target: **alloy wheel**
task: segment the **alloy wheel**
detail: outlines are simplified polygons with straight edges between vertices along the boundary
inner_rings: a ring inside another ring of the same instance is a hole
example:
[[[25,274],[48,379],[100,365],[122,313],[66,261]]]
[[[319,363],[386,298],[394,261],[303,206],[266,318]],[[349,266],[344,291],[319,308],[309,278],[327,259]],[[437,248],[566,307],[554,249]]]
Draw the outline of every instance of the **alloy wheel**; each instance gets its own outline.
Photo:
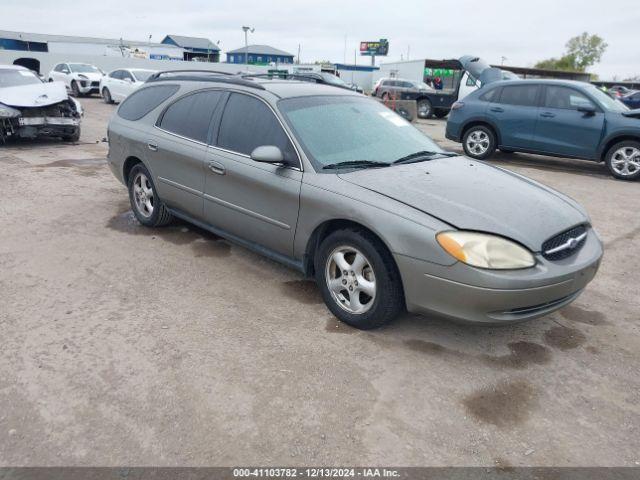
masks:
[[[629,176],[637,174],[640,169],[640,149],[633,147],[623,147],[614,152],[611,158],[611,166],[614,171],[621,176]]]
[[[149,180],[145,174],[139,171],[134,179],[133,186],[133,195],[136,208],[140,214],[146,218],[150,218],[153,213],[154,205],[154,194],[153,189]]]
[[[375,274],[370,261],[362,252],[351,246],[339,246],[331,252],[327,259],[325,277],[328,289],[336,303],[343,309],[352,314],[363,314],[370,310],[374,303],[376,295],[376,283]]]
[[[476,155],[480,156],[486,153],[490,145],[490,141],[489,137],[486,132],[479,130],[475,130],[470,133],[467,139],[466,145],[469,151]]]

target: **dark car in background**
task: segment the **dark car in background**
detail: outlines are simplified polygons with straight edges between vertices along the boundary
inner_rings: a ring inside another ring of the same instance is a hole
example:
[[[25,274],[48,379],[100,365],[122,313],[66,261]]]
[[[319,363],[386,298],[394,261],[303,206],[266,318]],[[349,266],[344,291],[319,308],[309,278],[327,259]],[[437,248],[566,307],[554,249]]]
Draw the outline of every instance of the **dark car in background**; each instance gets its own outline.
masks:
[[[619,100],[631,109],[640,109],[640,91],[636,91],[628,94],[620,98]]]
[[[509,152],[520,152],[605,162],[611,174],[618,179],[633,180],[640,178],[640,110],[631,110],[626,106],[590,84],[578,82],[554,80],[520,80],[495,82],[471,94],[454,105],[447,124],[446,137],[451,140],[461,142],[467,156],[480,160],[488,158],[498,149]]]
[[[399,78],[381,78],[376,83],[372,92],[372,96],[377,97],[386,102],[397,100],[415,100],[417,103],[417,110],[419,118],[430,118],[433,114],[438,118],[444,118],[449,112],[448,108],[434,108],[434,104],[441,104],[435,101],[433,97],[446,98],[442,92],[437,92],[425,83]],[[445,106],[450,107],[450,103]]]

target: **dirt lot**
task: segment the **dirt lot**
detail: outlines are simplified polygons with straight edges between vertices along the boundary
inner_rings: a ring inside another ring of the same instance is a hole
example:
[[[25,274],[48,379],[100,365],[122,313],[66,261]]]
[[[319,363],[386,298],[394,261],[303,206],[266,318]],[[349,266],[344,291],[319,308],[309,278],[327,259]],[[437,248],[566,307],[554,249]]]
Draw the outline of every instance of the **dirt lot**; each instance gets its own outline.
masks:
[[[323,305],[316,287],[294,272],[183,223],[156,231],[141,228],[131,216],[125,188],[112,177],[104,161],[106,120],[114,109],[94,99],[82,99],[87,111],[80,145],[55,142],[22,143],[0,148],[0,325],[3,337],[0,358],[0,465],[272,465],[299,464],[420,466],[425,465],[640,465],[640,201],[640,184],[615,181],[598,165],[522,155],[497,155],[496,162],[565,192],[585,205],[607,246],[599,276],[572,306],[538,321],[500,329],[459,326],[439,319],[407,315],[387,328],[366,334],[338,324]],[[444,144],[444,121],[421,122],[420,126]]]

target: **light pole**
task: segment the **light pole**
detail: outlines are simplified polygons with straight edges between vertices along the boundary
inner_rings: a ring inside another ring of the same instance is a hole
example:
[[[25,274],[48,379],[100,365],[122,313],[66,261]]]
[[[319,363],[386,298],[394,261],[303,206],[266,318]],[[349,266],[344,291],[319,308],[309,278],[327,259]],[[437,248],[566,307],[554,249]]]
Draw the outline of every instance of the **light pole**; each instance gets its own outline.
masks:
[[[245,37],[245,62],[247,66],[247,70],[249,69],[248,54],[249,54],[248,49],[248,32],[254,33],[255,29],[256,28],[245,26],[243,26],[242,29],[244,31]]]

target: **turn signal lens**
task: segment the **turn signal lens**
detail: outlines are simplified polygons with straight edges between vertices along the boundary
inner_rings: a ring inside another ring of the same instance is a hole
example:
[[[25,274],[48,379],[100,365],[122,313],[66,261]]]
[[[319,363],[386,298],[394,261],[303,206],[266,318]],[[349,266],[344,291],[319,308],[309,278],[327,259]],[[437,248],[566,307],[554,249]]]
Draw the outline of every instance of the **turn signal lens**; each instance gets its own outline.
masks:
[[[525,248],[514,242],[501,237],[489,234],[461,231],[440,232],[436,237],[439,244],[445,251],[458,260],[471,266],[488,269],[505,270],[529,268],[535,265],[535,259],[532,253]]]

